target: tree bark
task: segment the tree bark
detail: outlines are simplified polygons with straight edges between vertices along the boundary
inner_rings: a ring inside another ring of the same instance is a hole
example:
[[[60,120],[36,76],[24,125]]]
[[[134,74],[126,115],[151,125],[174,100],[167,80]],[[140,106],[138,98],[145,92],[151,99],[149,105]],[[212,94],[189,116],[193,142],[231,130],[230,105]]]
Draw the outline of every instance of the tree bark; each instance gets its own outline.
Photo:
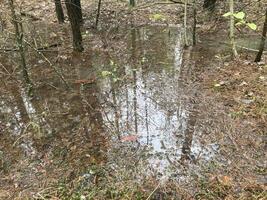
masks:
[[[184,3],[184,38],[185,46],[188,47],[189,45],[187,35],[187,10],[188,0],[185,0]]]
[[[101,4],[101,0],[99,0],[98,3],[98,7],[97,12],[96,21],[95,28],[97,29],[100,15]]]
[[[64,15],[63,9],[62,7],[61,0],[55,0],[55,7],[57,18],[59,23],[64,23],[65,18]]]
[[[193,3],[193,39],[192,37],[193,41],[193,46],[197,45],[196,44],[196,32],[197,18],[196,2],[196,0],[194,0]]]
[[[82,23],[83,22],[82,13],[81,3],[80,0],[75,0],[73,1],[75,5],[75,7],[77,11],[76,11],[78,16],[79,22]]]
[[[134,7],[135,5],[135,0],[130,0],[130,6]]]
[[[262,34],[261,42],[260,44],[258,53],[256,57],[255,62],[260,62],[261,60],[262,55],[264,50],[266,38],[267,30],[267,9],[266,7],[265,17],[265,21]]]
[[[4,30],[4,22],[2,18],[2,13],[0,11],[0,32],[3,32]]]
[[[207,9],[211,11],[213,11],[215,8],[216,0],[204,0],[203,8]]]
[[[20,57],[20,63],[22,71],[23,77],[27,85],[28,84],[30,86],[30,90],[32,86],[33,85],[29,77],[28,71],[26,63],[26,59],[25,55],[23,37],[22,26],[21,21],[16,14],[14,5],[13,0],[8,0],[9,5],[11,12],[11,16],[13,25],[15,30],[16,44],[19,51]]]
[[[234,35],[234,31],[235,25],[234,27],[235,20],[233,15],[234,11],[234,0],[229,0],[230,14],[231,12],[230,21],[230,41],[232,48],[232,52],[234,57],[237,57],[238,55],[236,48],[235,40]]]
[[[73,47],[74,51],[82,52],[84,49],[82,43],[82,37],[80,27],[80,15],[78,11],[77,13],[77,8],[75,3],[77,3],[76,0],[65,0],[66,4],[67,12],[71,26],[72,33],[73,39]]]

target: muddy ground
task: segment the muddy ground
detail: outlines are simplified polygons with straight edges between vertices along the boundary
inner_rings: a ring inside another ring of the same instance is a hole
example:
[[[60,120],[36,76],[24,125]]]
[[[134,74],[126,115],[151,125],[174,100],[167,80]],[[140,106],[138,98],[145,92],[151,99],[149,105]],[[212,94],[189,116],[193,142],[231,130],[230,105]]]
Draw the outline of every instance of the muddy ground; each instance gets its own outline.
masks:
[[[33,49],[27,48],[27,61],[31,77],[35,85],[34,95],[29,97],[19,77],[16,52],[10,51],[13,47],[10,24],[6,21],[6,29],[1,36],[1,49],[0,60],[1,69],[0,146],[0,199],[229,199],[266,199],[266,175],[267,89],[267,75],[266,54],[261,63],[254,63],[255,52],[239,49],[240,59],[232,60],[229,48],[226,44],[227,37],[224,18],[215,19],[203,11],[200,12],[198,43],[195,47],[184,48],[182,37],[182,6],[176,5],[158,4],[152,0],[150,6],[142,5],[137,9],[132,11],[122,2],[104,2],[98,31],[93,29],[96,3],[89,1],[84,4],[84,16],[83,35],[85,50],[82,54],[72,53],[69,24],[58,25],[55,19],[52,2],[36,1],[20,1],[23,11],[30,14],[25,20],[25,38],[37,48],[53,46],[45,49],[43,56],[38,55]],[[54,71],[50,64],[60,70],[71,89],[67,88]],[[240,45],[251,41],[251,37],[244,37]],[[211,21],[205,23],[204,18]]]

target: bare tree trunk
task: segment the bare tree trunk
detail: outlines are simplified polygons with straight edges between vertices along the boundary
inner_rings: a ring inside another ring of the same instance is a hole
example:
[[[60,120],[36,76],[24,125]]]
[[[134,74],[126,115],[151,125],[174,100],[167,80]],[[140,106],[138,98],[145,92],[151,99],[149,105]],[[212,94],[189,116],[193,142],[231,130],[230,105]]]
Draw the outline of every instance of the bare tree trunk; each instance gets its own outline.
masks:
[[[135,5],[135,0],[130,0],[130,6],[134,7]]]
[[[74,3],[77,3],[76,0],[66,0],[66,6],[69,19],[71,26],[72,33],[73,39],[73,47],[74,51],[82,52],[84,50],[82,44],[82,37],[80,27],[80,15],[77,11],[76,4]]]
[[[55,0],[55,7],[57,18],[59,23],[64,23],[65,17],[64,19],[64,14],[61,2],[61,0]]]
[[[2,13],[0,11],[0,32],[3,32],[4,30],[4,22],[2,18]]]
[[[265,21],[262,34],[261,42],[259,47],[259,51],[256,57],[255,62],[260,62],[261,60],[262,55],[264,50],[266,38],[267,30],[267,9],[266,7],[265,17]]]
[[[184,38],[185,46],[186,46],[190,45],[188,44],[187,31],[187,8],[188,0],[185,0],[184,3]]]
[[[31,88],[33,85],[29,77],[28,70],[27,68],[25,55],[23,37],[23,31],[21,21],[17,15],[16,16],[13,0],[8,0],[9,6],[10,7],[12,20],[15,30],[16,44],[19,51],[20,57],[20,63],[22,71],[22,74],[26,83],[26,84],[30,85]]]
[[[81,24],[83,22],[82,13],[81,3],[80,0],[75,0],[72,2],[74,2],[76,10],[77,10],[77,13],[79,21]]]
[[[193,3],[193,21],[194,19],[193,26],[193,44],[195,47],[196,43],[196,32],[197,18],[196,2],[196,0],[194,0]]]
[[[204,8],[209,10],[212,11],[215,9],[216,0],[204,0],[203,8],[204,6]]]
[[[96,21],[95,28],[97,29],[100,15],[101,4],[101,0],[99,0],[98,3],[98,7],[97,12]]]
[[[232,48],[232,52],[234,57],[238,57],[238,54],[236,48],[235,40],[234,36],[235,20],[233,15],[234,11],[234,0],[229,0],[230,14],[231,12],[230,19],[230,41]]]

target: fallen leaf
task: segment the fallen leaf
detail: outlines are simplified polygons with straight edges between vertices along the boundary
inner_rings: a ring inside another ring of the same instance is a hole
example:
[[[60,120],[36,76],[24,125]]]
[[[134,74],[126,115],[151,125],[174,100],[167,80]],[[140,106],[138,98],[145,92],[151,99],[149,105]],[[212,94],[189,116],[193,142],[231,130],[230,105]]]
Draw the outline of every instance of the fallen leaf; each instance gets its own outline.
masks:
[[[87,84],[94,83],[96,80],[95,76],[94,78],[90,79],[83,79],[75,80],[74,83],[79,84]]]
[[[227,186],[231,186],[232,184],[232,178],[228,176],[221,176],[223,177],[219,177],[219,181],[222,185]]]
[[[123,136],[121,139],[122,142],[130,142],[137,141],[138,136],[136,135],[126,135],[128,136]]]

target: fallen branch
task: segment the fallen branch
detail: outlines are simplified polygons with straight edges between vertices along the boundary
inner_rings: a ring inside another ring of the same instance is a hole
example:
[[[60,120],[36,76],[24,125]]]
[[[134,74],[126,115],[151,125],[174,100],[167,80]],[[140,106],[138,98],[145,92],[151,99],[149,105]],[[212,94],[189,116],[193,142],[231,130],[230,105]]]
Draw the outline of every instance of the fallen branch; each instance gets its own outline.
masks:
[[[149,200],[159,187],[161,183],[159,181],[159,183],[156,187],[147,198],[146,200]]]
[[[258,52],[260,50],[256,49],[250,48],[238,45],[236,45],[236,47],[247,50],[248,51]],[[263,51],[264,54],[267,53],[267,51]]]
[[[26,40],[24,40],[25,42],[26,43],[40,55],[53,69],[60,78],[65,84],[67,87],[68,88],[70,88],[67,82],[63,76],[58,70],[56,66],[54,66],[48,58],[40,51],[33,46]]]
[[[20,12],[21,16],[29,18],[33,20],[34,21],[36,21],[41,20],[41,19],[31,14],[23,12]]]
[[[38,52],[39,51],[48,50],[46,49],[57,47],[62,45],[59,43],[54,43],[56,44],[52,44],[47,46],[37,48]]]
[[[14,48],[0,48],[0,51],[9,52],[14,51],[18,51],[18,49]]]
[[[55,43],[57,44],[53,44],[46,46],[36,48],[36,50],[41,51],[45,51],[50,48],[54,48],[62,45],[59,43],[60,44]],[[18,49],[16,48],[0,48],[0,51],[8,52],[13,51],[18,51]]]
[[[170,0],[170,2],[157,2],[149,4],[146,3],[144,4],[131,9],[131,11],[134,11],[150,7],[158,5],[162,5],[177,4],[184,5],[184,4],[183,2],[173,1]],[[188,4],[188,6],[193,6],[192,4]]]

